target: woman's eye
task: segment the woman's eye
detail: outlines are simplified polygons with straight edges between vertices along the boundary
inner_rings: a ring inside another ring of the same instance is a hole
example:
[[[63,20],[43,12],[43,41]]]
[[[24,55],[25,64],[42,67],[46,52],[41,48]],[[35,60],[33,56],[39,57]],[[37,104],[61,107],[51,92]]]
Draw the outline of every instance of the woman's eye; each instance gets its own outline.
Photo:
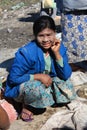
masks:
[[[49,33],[47,36],[51,36]]]

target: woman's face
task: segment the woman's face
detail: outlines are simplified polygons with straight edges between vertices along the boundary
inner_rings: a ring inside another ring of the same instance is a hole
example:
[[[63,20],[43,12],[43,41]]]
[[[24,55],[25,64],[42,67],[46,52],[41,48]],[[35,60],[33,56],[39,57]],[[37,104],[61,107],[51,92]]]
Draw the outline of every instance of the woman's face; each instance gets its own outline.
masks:
[[[55,39],[55,32],[52,30],[48,28],[45,28],[45,29],[38,33],[37,37],[36,38],[38,42],[38,43],[44,50],[48,50],[53,44]]]

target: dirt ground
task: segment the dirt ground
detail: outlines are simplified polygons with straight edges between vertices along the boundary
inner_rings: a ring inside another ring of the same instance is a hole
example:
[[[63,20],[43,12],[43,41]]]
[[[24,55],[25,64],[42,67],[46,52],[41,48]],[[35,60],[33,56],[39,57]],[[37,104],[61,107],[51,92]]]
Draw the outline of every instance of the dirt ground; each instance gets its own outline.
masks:
[[[31,4],[31,6],[24,6],[20,8],[18,8],[18,6],[21,7],[18,4],[9,8],[10,9],[4,9],[0,8],[0,76],[4,76],[3,75],[6,77],[8,73],[16,51],[19,47],[25,44],[31,40],[32,40],[33,36],[32,27],[34,21],[39,15],[40,7],[40,3],[35,3],[37,4]],[[15,8],[12,8],[13,7]]]
[[[0,49],[3,48],[17,48],[29,41],[31,40],[32,36],[32,26],[35,19],[37,18],[39,14],[38,15],[40,8],[40,4],[38,3],[36,4],[31,5],[31,7],[26,6],[22,7],[19,9],[4,10],[0,12]]]
[[[33,39],[33,37],[32,26],[35,19],[39,16],[40,8],[40,3],[35,3],[37,4],[33,4],[30,6],[24,6],[19,9],[9,9],[11,10],[5,9],[3,11],[1,7],[0,10],[0,77],[2,77],[2,76],[6,78],[9,72],[10,68],[11,65],[16,51],[19,47],[25,44],[31,40]],[[37,115],[34,115],[34,120],[31,122],[24,122],[20,119],[19,119],[12,123],[9,129],[10,130],[18,130],[16,129],[23,130],[39,130],[49,117],[54,113],[60,110],[62,108],[54,108],[48,107],[45,112],[41,114]]]

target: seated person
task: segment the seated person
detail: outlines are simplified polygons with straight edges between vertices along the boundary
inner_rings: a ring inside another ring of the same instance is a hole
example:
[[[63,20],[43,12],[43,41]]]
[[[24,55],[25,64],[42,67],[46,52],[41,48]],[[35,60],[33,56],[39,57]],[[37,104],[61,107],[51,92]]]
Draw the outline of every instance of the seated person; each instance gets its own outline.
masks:
[[[35,108],[46,108],[47,106],[51,106],[55,104],[63,103],[67,104],[68,103],[72,100],[76,98],[76,94],[74,90],[73,86],[69,78],[71,77],[72,71],[70,66],[68,63],[68,59],[66,53],[66,49],[59,39],[56,38],[56,28],[54,20],[49,16],[40,16],[34,23],[33,27],[33,31],[35,38],[35,39],[18,49],[16,53],[12,67],[8,76],[6,85],[5,94],[6,97],[12,98],[18,102],[20,102],[23,104],[23,108],[21,114],[21,118],[25,121],[31,121],[33,118],[33,114],[32,112],[28,110],[28,106],[31,106]]]

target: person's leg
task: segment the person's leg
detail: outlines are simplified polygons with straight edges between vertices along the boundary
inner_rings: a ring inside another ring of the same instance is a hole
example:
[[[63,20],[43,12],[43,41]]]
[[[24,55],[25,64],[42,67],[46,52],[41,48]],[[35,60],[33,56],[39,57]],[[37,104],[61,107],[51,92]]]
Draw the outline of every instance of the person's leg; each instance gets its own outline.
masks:
[[[59,104],[66,104],[70,102],[75,99],[76,99],[76,93],[73,85],[70,79],[66,80],[67,81],[62,80],[57,77],[54,77],[53,80],[53,89],[55,102]]]
[[[10,123],[11,123],[17,119],[18,115],[18,114],[15,109],[13,105],[6,100],[4,99],[2,100],[0,100],[0,104],[4,110],[5,110],[8,116]]]
[[[57,8],[53,8],[53,14],[50,16],[54,19],[57,15]]]
[[[51,16],[54,20],[56,22],[60,21],[61,17],[57,12],[58,12],[57,1],[54,1],[54,5],[52,15]]]
[[[8,116],[6,112],[0,104],[0,129],[5,130],[7,130],[10,126],[10,122]]]
[[[57,11],[57,15],[60,16],[63,10],[63,0],[54,0],[56,1]]]
[[[19,97],[15,99],[17,102],[22,102],[23,104],[23,108],[21,114],[21,118],[26,121],[29,121],[33,119],[33,115],[31,110],[27,107],[25,106],[30,106],[37,109],[39,108],[40,109],[47,108],[45,107],[50,106],[54,104],[54,101],[52,96],[51,87],[47,88],[44,88],[46,87],[42,84],[41,83],[40,81],[29,81],[20,85],[20,92]]]

